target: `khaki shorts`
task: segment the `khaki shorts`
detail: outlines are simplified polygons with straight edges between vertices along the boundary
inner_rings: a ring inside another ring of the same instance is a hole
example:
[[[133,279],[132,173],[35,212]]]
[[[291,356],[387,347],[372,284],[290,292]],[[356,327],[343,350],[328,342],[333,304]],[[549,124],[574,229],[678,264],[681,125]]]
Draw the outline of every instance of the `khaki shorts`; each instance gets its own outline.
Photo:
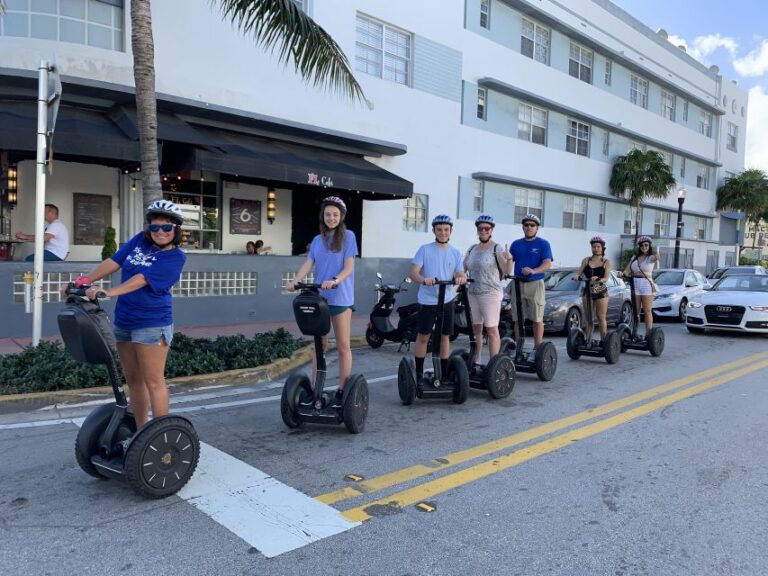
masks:
[[[467,294],[472,314],[472,318],[473,324],[478,325],[482,324],[486,327],[495,327],[499,325],[500,313],[502,297],[502,292],[498,291],[479,295],[471,294]]]
[[[543,322],[545,305],[545,289],[543,279],[529,282],[521,282],[520,287],[522,299],[522,305],[524,318],[533,322]],[[513,282],[510,287],[512,312],[514,317],[516,317],[516,293]]]

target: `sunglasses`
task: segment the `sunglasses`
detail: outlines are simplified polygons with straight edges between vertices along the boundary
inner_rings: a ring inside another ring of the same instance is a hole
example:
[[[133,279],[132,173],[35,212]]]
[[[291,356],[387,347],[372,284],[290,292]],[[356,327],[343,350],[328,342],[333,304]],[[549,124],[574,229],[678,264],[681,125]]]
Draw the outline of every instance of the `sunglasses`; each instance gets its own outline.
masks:
[[[650,247],[650,244],[648,243],[642,243],[641,242],[640,247]]]
[[[478,226],[477,229],[478,231],[487,232],[492,230],[492,227],[488,226]]]
[[[523,227],[528,228],[534,228],[538,226],[534,223],[528,222],[523,224]]]
[[[150,231],[154,233],[162,231],[167,233],[173,231],[177,224],[167,223],[165,224],[150,224],[148,227]]]

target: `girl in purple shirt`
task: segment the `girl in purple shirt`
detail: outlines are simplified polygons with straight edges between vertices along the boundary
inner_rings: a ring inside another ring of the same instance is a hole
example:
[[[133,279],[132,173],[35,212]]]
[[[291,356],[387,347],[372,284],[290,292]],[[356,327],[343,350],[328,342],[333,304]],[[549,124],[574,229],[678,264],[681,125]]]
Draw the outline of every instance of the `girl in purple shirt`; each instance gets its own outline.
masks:
[[[296,283],[300,283],[315,266],[315,282],[323,285],[320,294],[328,301],[339,360],[339,386],[330,406],[341,407],[344,386],[352,371],[351,332],[351,321],[354,302],[354,259],[358,254],[355,234],[345,228],[344,219],[347,211],[345,203],[339,197],[329,196],[322,201],[320,212],[320,234],[313,239],[308,252],[307,259],[296,274],[294,281],[286,285],[287,290],[292,291],[296,289]],[[316,366],[316,359],[313,354],[313,382],[315,378]],[[328,343],[327,336],[323,336],[323,345],[326,350]]]

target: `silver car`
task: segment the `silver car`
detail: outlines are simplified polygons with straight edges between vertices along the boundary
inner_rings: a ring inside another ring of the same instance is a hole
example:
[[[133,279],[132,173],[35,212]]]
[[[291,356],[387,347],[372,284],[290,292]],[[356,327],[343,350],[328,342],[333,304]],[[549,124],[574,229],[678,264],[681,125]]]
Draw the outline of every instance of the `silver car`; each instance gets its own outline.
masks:
[[[658,289],[654,296],[652,308],[654,317],[675,317],[684,323],[686,318],[688,303],[710,286],[708,281],[697,271],[693,269],[661,269],[654,271],[653,277]]]
[[[577,268],[550,270],[545,277],[546,301],[544,317],[544,324],[545,332],[562,332],[567,334],[571,328],[581,326],[585,313],[583,307],[581,294],[584,283],[573,280]],[[609,295],[609,301],[607,319],[608,325],[617,325],[623,322],[631,326],[632,317],[629,287],[612,272],[606,284]]]

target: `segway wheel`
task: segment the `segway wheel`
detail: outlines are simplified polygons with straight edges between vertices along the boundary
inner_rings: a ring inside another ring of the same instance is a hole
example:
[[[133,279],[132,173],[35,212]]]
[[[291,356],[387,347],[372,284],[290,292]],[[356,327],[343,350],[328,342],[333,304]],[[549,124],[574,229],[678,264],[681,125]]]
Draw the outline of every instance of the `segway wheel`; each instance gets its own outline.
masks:
[[[585,345],[585,336],[583,332],[580,328],[571,328],[567,336],[566,347],[567,354],[571,360],[577,360],[581,357],[581,353],[579,349]]]
[[[618,360],[621,354],[621,350],[622,346],[621,342],[621,338],[619,334],[611,330],[606,336],[603,341],[604,358],[608,364],[615,364]]]
[[[665,346],[665,336],[663,330],[659,327],[652,328],[647,336],[648,345],[648,349],[652,356],[657,357],[662,354]]]
[[[511,394],[515,381],[515,369],[513,361],[510,356],[503,354],[496,354],[488,363],[486,367],[486,387],[491,397],[495,399],[500,399],[505,398]]]
[[[75,452],[76,460],[81,469],[88,474],[94,477],[99,478],[103,477],[98,471],[91,461],[91,458],[99,453],[99,439],[106,428],[111,418],[115,408],[115,404],[111,403],[100,406],[89,414],[84,421],[78,432],[75,443]]]
[[[138,431],[127,451],[125,459],[125,475],[129,485],[140,495],[147,498],[163,498],[176,493],[188,482],[197,467],[200,451],[200,444],[198,436],[193,426],[186,418],[175,416],[164,416],[151,421]]]
[[[542,342],[536,352],[535,359],[535,368],[538,378],[543,381],[551,381],[555,374],[557,367],[557,354],[555,345],[548,341]]]
[[[384,342],[384,338],[374,327],[368,327],[365,333],[365,337],[366,341],[371,348],[376,349],[380,348]]]
[[[470,366],[469,361],[469,352],[464,349],[456,349],[451,351],[449,358],[456,356],[457,357],[461,358],[463,362],[468,366],[468,370]]]
[[[368,411],[369,401],[369,395],[367,382],[364,376],[359,374],[354,374],[347,381],[346,397],[343,407],[343,421],[349,433],[356,434],[362,432],[365,425]]]
[[[288,428],[297,428],[301,426],[303,422],[298,411],[298,405],[303,395],[312,395],[312,390],[309,378],[306,374],[300,373],[294,373],[289,376],[283,388],[281,399],[281,414],[283,421]]]
[[[618,325],[615,331],[619,336],[620,346],[620,351],[623,353],[627,351],[626,343],[630,340],[631,336],[631,329],[628,324],[622,323]]]
[[[505,354],[511,354],[515,351],[516,347],[515,341],[509,336],[505,336],[500,339],[500,353]]]
[[[469,390],[469,376],[466,363],[458,356],[449,358],[448,367],[449,373],[454,387],[453,394],[453,399],[454,403],[461,404],[467,401]]]
[[[400,360],[398,371],[398,391],[402,404],[407,406],[413,403],[416,395],[415,364],[412,358],[405,357]]]

